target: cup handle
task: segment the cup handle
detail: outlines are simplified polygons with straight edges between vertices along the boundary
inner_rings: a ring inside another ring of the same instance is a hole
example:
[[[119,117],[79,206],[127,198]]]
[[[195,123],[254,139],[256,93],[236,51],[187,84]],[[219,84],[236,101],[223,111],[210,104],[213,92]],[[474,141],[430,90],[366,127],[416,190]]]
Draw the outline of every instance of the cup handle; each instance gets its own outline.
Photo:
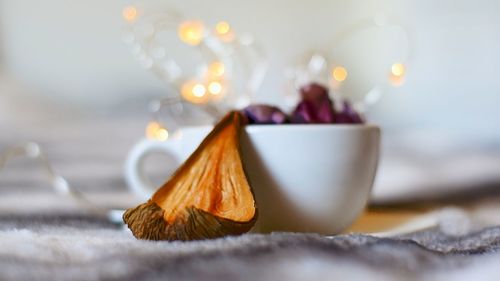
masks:
[[[173,139],[166,141],[160,141],[144,139],[134,146],[127,157],[125,165],[125,179],[130,190],[144,200],[149,199],[157,187],[152,184],[145,174],[143,167],[144,161],[147,156],[152,153],[163,153],[168,155],[177,160],[176,163],[180,163],[182,158],[180,154],[181,152],[180,139]],[[174,169],[178,167],[171,167],[170,171]]]

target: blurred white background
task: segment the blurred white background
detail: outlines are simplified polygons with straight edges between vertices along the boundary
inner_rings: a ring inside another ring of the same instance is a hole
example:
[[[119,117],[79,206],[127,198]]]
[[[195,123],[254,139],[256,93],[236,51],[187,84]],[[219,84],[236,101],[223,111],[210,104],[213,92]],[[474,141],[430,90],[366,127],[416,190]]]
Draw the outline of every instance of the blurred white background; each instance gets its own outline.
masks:
[[[371,117],[386,126],[401,128],[426,127],[500,138],[500,122],[496,122],[500,114],[497,108],[500,98],[498,91],[500,80],[495,77],[500,60],[497,52],[500,48],[500,18],[496,15],[500,8],[500,3],[491,0],[469,1],[359,1],[332,1],[328,0],[298,1],[195,1],[182,1],[163,1],[188,17],[210,22],[224,19],[230,22],[236,30],[251,32],[260,40],[268,54],[270,69],[259,94],[258,99],[279,103],[284,89],[284,69],[311,51],[328,51],[325,42],[346,26],[361,19],[372,18],[381,14],[397,18],[409,31],[412,57],[408,65],[408,75],[404,86],[391,89],[371,112]],[[140,67],[130,54],[121,39],[124,24],[121,14],[123,7],[131,3],[126,1],[0,0],[1,62],[4,73],[21,84],[27,93],[39,95],[54,100],[68,101],[90,107],[107,107],[137,97],[147,99],[165,94],[167,88],[164,83]],[[365,53],[371,53],[370,45],[358,46],[356,40],[349,49],[361,58],[366,58]],[[374,67],[369,61],[358,60],[347,63],[361,65],[369,70]],[[362,84],[371,77],[361,77],[355,82]]]
[[[409,36],[408,47],[397,33],[375,37],[372,30],[344,42],[342,46],[337,46],[348,69],[357,69],[357,73],[349,73],[350,85],[345,91],[365,91],[381,77],[380,69],[389,65],[400,56],[401,49],[409,48],[411,56],[407,64],[407,76],[404,84],[398,87],[388,87],[382,99],[368,111],[369,120],[380,124],[386,130],[386,141],[395,140],[403,133],[405,140],[426,139],[425,143],[412,142],[417,146],[425,146],[419,150],[435,152],[449,144],[463,143],[471,145],[500,142],[500,80],[496,77],[500,63],[500,16],[500,2],[491,0],[468,1],[464,0],[421,1],[315,0],[305,1],[265,0],[245,1],[224,0],[208,1],[166,1],[161,1],[189,18],[196,18],[212,24],[220,20],[228,20],[236,30],[253,33],[263,46],[269,62],[269,70],[257,96],[258,100],[279,104],[283,102],[283,94],[286,90],[286,69],[313,52],[329,53],[333,51],[329,40],[352,23],[381,16],[393,19],[407,29]],[[112,111],[146,113],[146,105],[153,98],[172,94],[164,83],[143,68],[134,60],[122,40],[123,21],[122,10],[131,1],[63,0],[0,0],[0,124],[8,125],[23,119],[29,122],[57,113],[57,118],[74,116],[78,112],[85,114],[108,114]],[[380,50],[381,42],[388,48]],[[437,140],[445,145],[434,145]]]

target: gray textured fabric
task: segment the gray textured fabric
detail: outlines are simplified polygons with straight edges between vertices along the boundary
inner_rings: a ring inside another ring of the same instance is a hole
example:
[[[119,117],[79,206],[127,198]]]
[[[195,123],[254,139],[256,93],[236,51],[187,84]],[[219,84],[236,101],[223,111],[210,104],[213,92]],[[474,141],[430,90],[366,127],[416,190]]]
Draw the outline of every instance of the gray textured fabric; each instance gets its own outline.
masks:
[[[268,235],[254,234],[197,242],[157,242],[136,240],[127,230],[111,224],[106,219],[80,215],[54,216],[9,216],[0,218],[0,280],[343,280],[452,280],[468,280],[473,276],[475,280],[495,280],[500,272],[497,265],[500,258],[500,228],[490,228],[461,237],[450,237],[434,229],[394,238],[378,238],[359,234],[341,235],[333,237],[325,237],[313,234],[275,233]]]

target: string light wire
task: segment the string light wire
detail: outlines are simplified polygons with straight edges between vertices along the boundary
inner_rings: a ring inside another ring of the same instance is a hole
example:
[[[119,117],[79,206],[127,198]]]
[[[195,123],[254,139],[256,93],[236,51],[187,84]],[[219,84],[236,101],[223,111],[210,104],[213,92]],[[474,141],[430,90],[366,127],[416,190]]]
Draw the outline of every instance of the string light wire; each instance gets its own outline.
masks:
[[[123,210],[109,209],[104,208],[95,204],[89,200],[78,190],[68,183],[68,181],[62,176],[55,172],[45,153],[37,142],[26,142],[7,147],[4,151],[0,153],[0,171],[3,170],[7,163],[15,158],[26,157],[34,161],[38,162],[41,167],[47,176],[52,188],[56,193],[70,198],[81,207],[92,214],[106,217],[110,221],[117,224],[123,224],[122,218]]]

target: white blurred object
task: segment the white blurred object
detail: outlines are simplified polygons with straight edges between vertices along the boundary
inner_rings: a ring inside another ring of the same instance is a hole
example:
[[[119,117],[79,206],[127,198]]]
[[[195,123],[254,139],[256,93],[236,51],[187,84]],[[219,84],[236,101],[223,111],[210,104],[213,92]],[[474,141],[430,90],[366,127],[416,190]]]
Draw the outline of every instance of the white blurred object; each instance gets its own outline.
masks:
[[[383,232],[375,233],[371,233],[371,235],[381,237],[387,237],[405,234],[428,229],[438,227],[441,232],[449,236],[463,236],[470,232],[473,228],[473,223],[471,214],[462,209],[453,207],[445,207],[445,208],[422,215],[412,219],[406,223]]]
[[[475,189],[496,184],[500,187],[500,145],[491,145],[485,144],[471,136],[467,138],[463,136],[452,136],[433,131],[409,131],[401,136],[390,135],[385,137],[388,141],[384,144],[383,154],[372,195],[372,202],[379,203],[396,202],[400,200],[408,201],[415,200],[430,199],[450,194],[456,194],[462,192],[470,192]]]

